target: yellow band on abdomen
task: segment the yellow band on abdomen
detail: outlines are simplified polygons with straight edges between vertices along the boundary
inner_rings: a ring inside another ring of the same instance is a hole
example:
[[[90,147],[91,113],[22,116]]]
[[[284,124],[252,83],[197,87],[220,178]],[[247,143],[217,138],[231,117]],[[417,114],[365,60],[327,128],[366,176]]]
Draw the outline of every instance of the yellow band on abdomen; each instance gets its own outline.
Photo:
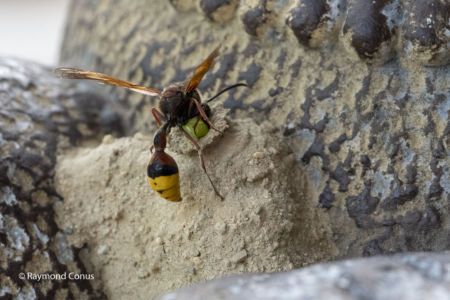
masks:
[[[175,202],[181,201],[180,187],[179,180],[179,173],[166,176],[159,176],[154,179],[148,176],[148,180],[151,187],[154,190],[162,197],[167,200],[172,201],[177,201]]]

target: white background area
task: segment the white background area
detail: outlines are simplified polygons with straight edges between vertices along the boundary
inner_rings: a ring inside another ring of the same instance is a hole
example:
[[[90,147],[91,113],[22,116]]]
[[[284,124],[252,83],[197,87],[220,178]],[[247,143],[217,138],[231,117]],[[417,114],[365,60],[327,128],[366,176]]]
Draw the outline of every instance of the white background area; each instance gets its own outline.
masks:
[[[0,56],[10,56],[34,61],[45,65],[54,66],[57,64],[60,45],[62,41],[65,20],[68,8],[69,0],[0,0]]]

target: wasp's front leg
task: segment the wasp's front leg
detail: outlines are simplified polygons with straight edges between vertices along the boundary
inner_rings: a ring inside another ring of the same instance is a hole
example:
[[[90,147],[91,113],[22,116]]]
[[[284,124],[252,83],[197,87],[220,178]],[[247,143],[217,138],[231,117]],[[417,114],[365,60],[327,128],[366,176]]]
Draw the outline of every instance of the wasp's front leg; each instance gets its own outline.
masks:
[[[214,190],[216,195],[223,200],[224,198],[219,192],[217,188],[216,188],[207,171],[206,170],[203,157],[202,149],[201,147],[195,139],[185,131],[183,130],[182,129],[183,134],[193,143],[197,150],[202,168],[207,177],[211,184]]]
[[[196,106],[198,111],[205,122],[207,122],[210,127],[211,128],[220,133],[223,134],[223,132],[214,127],[214,126],[209,119],[205,112],[205,111],[202,106],[195,98],[191,98],[190,101],[190,106],[193,102]]]

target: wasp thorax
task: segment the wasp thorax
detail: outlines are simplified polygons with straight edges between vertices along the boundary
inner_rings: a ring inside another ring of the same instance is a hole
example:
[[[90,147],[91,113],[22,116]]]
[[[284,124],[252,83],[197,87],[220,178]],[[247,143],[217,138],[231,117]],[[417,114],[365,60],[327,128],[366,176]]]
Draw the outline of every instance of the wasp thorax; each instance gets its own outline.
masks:
[[[161,94],[162,98],[170,98],[178,96],[182,96],[184,93],[184,84],[179,82],[178,82],[165,87]]]

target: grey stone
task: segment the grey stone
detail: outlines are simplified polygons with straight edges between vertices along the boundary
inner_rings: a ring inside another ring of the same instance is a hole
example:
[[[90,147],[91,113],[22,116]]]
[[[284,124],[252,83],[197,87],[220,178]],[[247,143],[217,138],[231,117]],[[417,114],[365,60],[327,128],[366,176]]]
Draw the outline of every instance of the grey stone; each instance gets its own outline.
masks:
[[[213,280],[181,289],[158,298],[158,300],[199,300],[203,299],[216,300],[240,300],[248,299],[271,300],[299,300],[318,299],[341,300],[420,300],[424,299],[443,300],[450,299],[450,252],[443,252],[439,253],[416,253],[395,255],[390,257],[382,256],[316,265],[288,272],[267,274],[250,274],[226,277]]]

